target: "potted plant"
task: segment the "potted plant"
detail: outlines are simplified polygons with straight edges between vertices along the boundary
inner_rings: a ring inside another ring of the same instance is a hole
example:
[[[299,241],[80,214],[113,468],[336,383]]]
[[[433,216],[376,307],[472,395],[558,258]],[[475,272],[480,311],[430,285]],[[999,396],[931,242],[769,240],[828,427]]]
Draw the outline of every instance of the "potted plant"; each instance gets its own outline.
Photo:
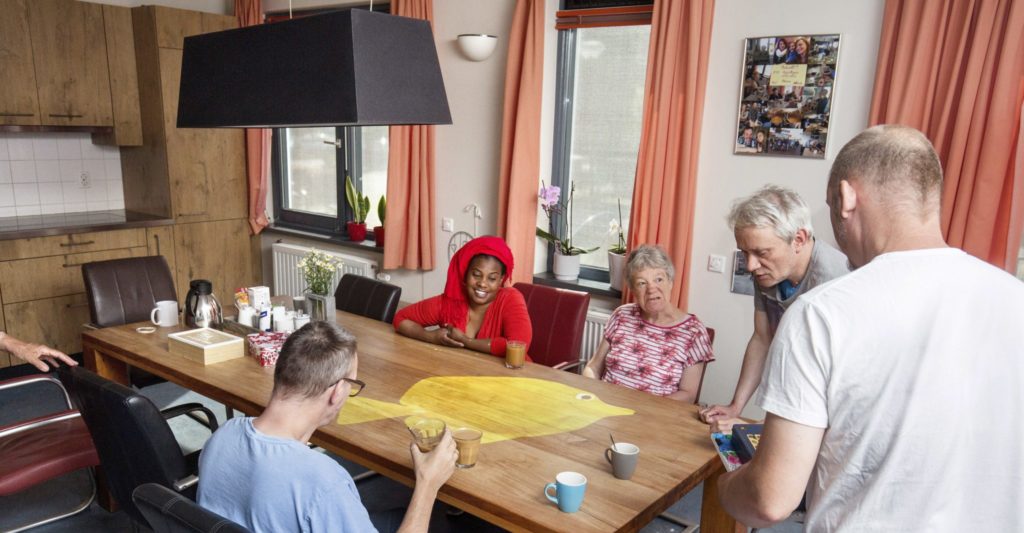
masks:
[[[305,294],[311,321],[324,320],[330,322],[335,322],[335,299],[332,293],[334,277],[341,268],[342,261],[314,248],[309,251],[297,264],[297,268],[302,275],[306,284]]]
[[[383,247],[385,235],[384,225],[386,216],[386,199],[382,194],[377,205],[377,212],[381,225],[374,227],[374,235],[376,247]]]
[[[617,234],[617,243],[608,249],[609,283],[611,289],[621,292],[623,287],[623,276],[626,254],[626,244],[623,231],[621,224],[622,217],[621,210],[621,199],[617,200],[618,206],[618,218],[610,221],[610,234]]]
[[[365,220],[370,208],[370,201],[368,196],[362,196],[356,189],[351,180],[350,176],[346,176],[346,199],[353,212],[353,220],[347,223],[347,231],[349,240],[356,242],[360,242],[366,239],[367,230]]]
[[[556,279],[563,280],[574,280],[578,278],[580,269],[580,255],[596,250],[600,247],[587,249],[574,246],[572,239],[572,202],[575,188],[574,184],[570,184],[570,192],[567,199],[564,203],[560,202],[560,188],[556,186],[547,187],[542,184],[539,194],[539,203],[550,221],[555,213],[565,213],[565,216],[559,217],[552,233],[536,227],[536,235],[554,245],[553,269]]]

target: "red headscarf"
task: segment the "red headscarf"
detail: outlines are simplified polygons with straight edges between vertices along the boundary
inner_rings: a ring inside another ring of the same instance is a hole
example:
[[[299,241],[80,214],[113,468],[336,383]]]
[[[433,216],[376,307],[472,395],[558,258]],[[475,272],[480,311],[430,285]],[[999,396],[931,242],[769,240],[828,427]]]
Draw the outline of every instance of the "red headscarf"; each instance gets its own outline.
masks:
[[[482,236],[468,242],[454,254],[449,265],[447,282],[442,298],[442,318],[444,322],[461,330],[465,329],[467,321],[468,309],[464,285],[465,275],[473,258],[478,255],[485,254],[497,258],[505,267],[505,274],[502,280],[503,285],[510,279],[514,264],[512,253],[505,241],[499,237],[489,236]]]

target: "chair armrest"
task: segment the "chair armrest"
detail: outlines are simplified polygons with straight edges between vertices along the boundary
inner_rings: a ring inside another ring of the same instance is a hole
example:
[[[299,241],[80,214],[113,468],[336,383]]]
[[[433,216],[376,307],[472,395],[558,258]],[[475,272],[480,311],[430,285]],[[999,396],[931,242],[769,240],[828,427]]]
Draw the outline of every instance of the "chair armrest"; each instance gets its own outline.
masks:
[[[37,374],[22,377],[14,378],[0,382],[0,390],[9,389],[41,382],[48,382],[58,387],[64,395],[67,410],[74,409],[66,389],[59,379],[47,374]]]
[[[167,420],[183,415],[188,415],[209,428],[212,432],[218,430],[218,422],[211,410],[199,403],[188,403],[171,407],[161,411],[163,417]],[[205,416],[208,423],[205,423],[193,414],[191,414],[197,412],[202,412]]]
[[[68,410],[22,421],[6,426],[0,428],[0,438],[9,436],[23,431],[27,431],[54,423],[79,417],[82,415],[76,410]]]
[[[173,483],[173,488],[175,491],[180,493],[197,484],[199,480],[198,476],[194,474],[191,474]]]
[[[556,364],[551,368],[558,370],[564,370],[568,371],[570,370],[578,372],[581,363],[579,360],[574,362],[565,362]]]

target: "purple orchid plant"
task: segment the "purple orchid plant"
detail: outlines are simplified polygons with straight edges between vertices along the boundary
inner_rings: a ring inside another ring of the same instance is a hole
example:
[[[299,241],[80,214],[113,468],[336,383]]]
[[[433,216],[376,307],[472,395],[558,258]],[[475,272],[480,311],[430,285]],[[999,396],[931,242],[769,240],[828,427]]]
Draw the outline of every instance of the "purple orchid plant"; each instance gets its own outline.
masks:
[[[538,196],[540,205],[551,223],[552,231],[547,231],[539,227],[536,228],[536,236],[541,238],[553,244],[559,253],[566,256],[579,255],[595,251],[598,247],[587,249],[574,246],[572,242],[572,202],[575,189],[574,184],[570,184],[568,199],[561,203],[561,189],[557,186],[546,186],[542,183]],[[565,215],[555,218],[555,214],[565,213]]]

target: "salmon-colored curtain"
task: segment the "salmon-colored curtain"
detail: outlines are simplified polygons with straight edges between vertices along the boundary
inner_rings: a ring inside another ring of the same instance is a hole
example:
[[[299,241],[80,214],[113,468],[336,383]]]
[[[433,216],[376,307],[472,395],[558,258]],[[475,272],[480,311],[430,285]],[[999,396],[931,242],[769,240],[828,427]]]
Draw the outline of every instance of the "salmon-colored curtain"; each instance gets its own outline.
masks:
[[[891,0],[886,3],[870,119],[871,124],[897,123],[912,126],[924,132],[934,144],[941,160],[945,175],[942,202],[943,231],[948,243],[1004,269],[1014,272],[1024,224],[1024,171],[1024,138],[1021,131],[1024,96],[1024,2],[1006,0]]]
[[[535,243],[536,214],[538,205],[538,175],[540,168],[540,131],[544,53],[544,26],[545,0],[517,0],[509,36],[509,48],[506,68],[500,167],[498,232],[507,242],[520,268],[514,269],[512,281],[532,283]]]
[[[250,229],[254,235],[260,233],[269,223],[266,213],[266,202],[268,190],[268,178],[269,168],[271,131],[267,129],[245,129],[245,134],[247,181],[248,185],[248,209]],[[261,0],[235,0],[234,11],[240,27],[244,27],[262,24],[264,20]]]
[[[656,0],[653,13],[645,88],[643,120],[628,236],[629,247],[646,243],[656,243],[665,247],[677,271],[671,301],[686,310],[687,303],[698,156],[715,0]],[[624,294],[624,301],[630,297]]]
[[[406,268],[411,269],[432,270],[435,263],[435,137],[434,126],[417,125],[413,126],[389,126],[389,147],[387,189],[387,215],[385,223],[384,269]],[[394,0],[391,5],[393,14],[433,22],[433,0]]]

